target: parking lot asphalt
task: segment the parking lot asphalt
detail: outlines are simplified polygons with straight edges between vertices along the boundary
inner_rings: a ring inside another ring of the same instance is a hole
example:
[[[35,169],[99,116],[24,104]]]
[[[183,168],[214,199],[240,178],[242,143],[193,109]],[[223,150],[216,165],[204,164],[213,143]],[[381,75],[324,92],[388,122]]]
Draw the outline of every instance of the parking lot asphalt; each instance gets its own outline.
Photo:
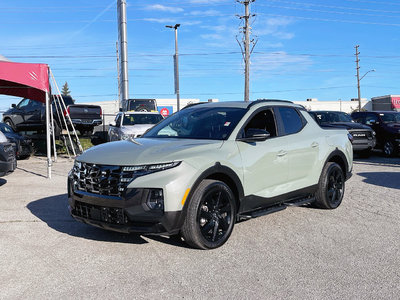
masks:
[[[338,209],[330,211],[303,207],[292,207],[279,212],[236,224],[232,236],[224,246],[216,250],[206,251],[190,249],[182,242],[167,237],[128,235],[105,231],[74,221],[69,215],[67,208],[66,179],[73,162],[63,157],[54,165],[52,180],[46,179],[46,159],[42,157],[32,157],[27,160],[18,161],[18,167],[14,173],[0,179],[0,299],[84,299],[113,298],[138,299],[171,299],[175,298],[198,299],[377,299],[398,299],[400,294],[400,194],[400,158],[387,158],[375,155],[368,159],[355,159],[353,177],[347,182],[345,196],[342,204]]]

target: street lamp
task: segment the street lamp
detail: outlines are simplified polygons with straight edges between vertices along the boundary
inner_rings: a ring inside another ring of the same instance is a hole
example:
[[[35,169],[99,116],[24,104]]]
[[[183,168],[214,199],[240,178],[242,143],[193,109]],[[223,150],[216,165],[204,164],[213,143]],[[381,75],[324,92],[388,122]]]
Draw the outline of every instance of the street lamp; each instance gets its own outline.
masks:
[[[370,72],[375,72],[375,69],[372,69],[368,71],[360,78],[359,75],[359,71],[357,68],[357,81],[358,93],[358,97],[359,111],[361,111],[361,100],[360,85],[360,81]]]
[[[177,98],[177,111],[181,110],[180,109],[180,101],[179,82],[179,78],[178,59],[178,47],[177,32],[177,28],[181,25],[179,24],[175,24],[174,26],[170,25],[166,25],[165,27],[173,29],[171,28],[173,28],[175,32],[175,46],[174,65],[174,69],[175,87],[175,91]]]

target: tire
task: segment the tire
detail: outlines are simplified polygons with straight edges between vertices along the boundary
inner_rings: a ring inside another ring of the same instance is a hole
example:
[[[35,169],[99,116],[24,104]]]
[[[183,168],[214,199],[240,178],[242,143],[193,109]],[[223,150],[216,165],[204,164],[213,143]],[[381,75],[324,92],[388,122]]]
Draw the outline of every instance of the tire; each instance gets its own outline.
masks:
[[[343,171],[340,166],[336,163],[332,162],[327,162],[324,167],[321,174],[318,186],[318,190],[316,193],[316,199],[315,203],[317,207],[325,209],[334,209],[338,207],[341,203],[344,195],[345,187],[345,177]]]
[[[4,123],[11,127],[14,131],[17,131],[16,128],[11,119],[8,118],[4,120]]]
[[[195,191],[188,204],[185,221],[181,229],[181,233],[186,243],[193,247],[201,249],[214,249],[223,245],[228,239],[232,232],[236,217],[236,209],[235,198],[230,188],[224,183],[220,181],[207,179],[202,181]]]
[[[383,149],[384,155],[388,157],[392,157],[396,155],[397,153],[395,146],[393,142],[389,140],[388,140],[384,142]]]

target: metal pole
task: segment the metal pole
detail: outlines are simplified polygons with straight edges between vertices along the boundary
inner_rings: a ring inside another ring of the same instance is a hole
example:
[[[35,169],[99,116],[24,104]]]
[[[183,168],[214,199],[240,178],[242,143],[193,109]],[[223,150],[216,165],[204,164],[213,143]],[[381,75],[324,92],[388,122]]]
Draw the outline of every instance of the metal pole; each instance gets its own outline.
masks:
[[[126,0],[118,0],[118,25],[120,46],[121,66],[121,91],[122,96],[120,99],[120,106],[125,110],[127,100],[129,99],[129,91],[128,68],[128,62],[127,39],[127,28],[126,5]]]
[[[180,99],[179,80],[179,67],[178,56],[179,58],[178,49],[178,41],[177,28],[180,27],[180,24],[175,24],[174,26],[170,25],[166,25],[165,27],[169,28],[173,28],[175,33],[175,45],[174,64],[174,76],[175,92],[177,99],[177,111],[181,110],[180,109]]]
[[[47,178],[50,179],[51,179],[51,168],[52,164],[51,155],[51,148],[50,129],[50,103],[49,94],[50,93],[46,92],[46,135],[47,155]]]
[[[244,44],[245,52],[245,86],[244,101],[247,102],[249,101],[249,64],[250,60],[249,39],[249,35],[250,31],[249,24],[249,0],[245,0],[247,1],[244,1],[245,9],[245,17],[244,15],[245,23],[244,31],[245,33],[245,46]]]
[[[179,67],[178,56],[179,58],[178,51],[178,40],[177,29],[180,25],[181,24],[176,24],[174,28],[175,28],[175,91],[177,98],[177,111],[181,110],[180,109],[180,98],[179,79]]]
[[[355,46],[356,52],[356,60],[357,80],[358,98],[358,105],[359,103],[358,111],[361,111],[361,100],[360,85],[359,68],[360,70],[359,64],[359,60],[358,56],[360,53],[358,51],[359,44]]]

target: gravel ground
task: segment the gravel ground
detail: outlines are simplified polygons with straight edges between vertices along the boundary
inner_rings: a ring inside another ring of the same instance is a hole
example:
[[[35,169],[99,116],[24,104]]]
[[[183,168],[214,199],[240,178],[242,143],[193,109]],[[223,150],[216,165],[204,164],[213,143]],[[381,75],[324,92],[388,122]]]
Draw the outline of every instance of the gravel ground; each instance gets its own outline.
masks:
[[[221,248],[210,251],[192,250],[182,242],[165,237],[128,235],[105,231],[76,222],[70,217],[67,209],[66,176],[73,162],[61,157],[53,167],[53,175],[51,180],[46,179],[46,159],[35,157],[18,162],[18,170],[0,180],[0,299],[79,299],[118,298],[144,299],[186,298],[247,299],[398,299],[400,294],[400,238],[400,158],[387,159],[377,155],[370,158],[355,161],[353,176],[347,183],[345,197],[341,206],[331,211],[300,207],[292,207],[280,212],[236,224],[230,240]]]

